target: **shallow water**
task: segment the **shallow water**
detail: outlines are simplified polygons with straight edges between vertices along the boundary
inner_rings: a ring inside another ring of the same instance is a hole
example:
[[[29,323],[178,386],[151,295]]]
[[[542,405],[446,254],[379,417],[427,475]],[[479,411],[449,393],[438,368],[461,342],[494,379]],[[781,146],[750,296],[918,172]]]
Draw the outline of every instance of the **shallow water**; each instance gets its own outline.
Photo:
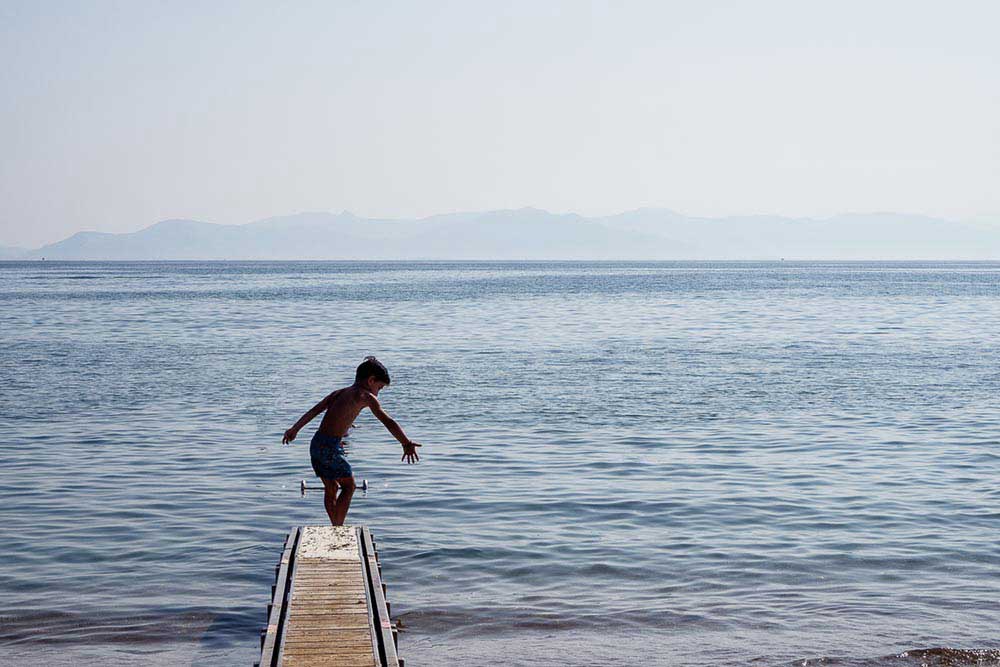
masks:
[[[366,354],[377,353],[394,377],[382,404],[424,448],[417,467],[400,464],[398,444],[366,413],[350,437],[351,463],[372,489],[355,497],[349,520],[370,525],[378,540],[394,615],[404,623],[399,647],[408,665],[458,664],[857,665],[1000,665],[1000,406],[1000,264],[984,263],[597,263],[0,263],[0,539],[6,555],[0,573],[0,652],[12,664],[233,665],[253,662],[282,538],[291,525],[326,521],[319,496],[299,497],[298,480],[309,477],[308,426],[290,448],[279,445],[281,432],[327,391],[352,381],[353,368]]]

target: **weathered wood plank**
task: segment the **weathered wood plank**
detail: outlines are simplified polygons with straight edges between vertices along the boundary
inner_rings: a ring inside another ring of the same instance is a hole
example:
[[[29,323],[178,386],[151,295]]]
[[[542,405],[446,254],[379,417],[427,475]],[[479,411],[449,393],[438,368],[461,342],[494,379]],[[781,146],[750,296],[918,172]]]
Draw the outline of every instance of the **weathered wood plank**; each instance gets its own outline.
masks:
[[[353,614],[360,616],[367,616],[368,612],[367,604],[363,607],[359,605],[355,605],[351,607],[330,607],[322,605],[299,605],[294,614],[290,618],[300,618],[304,620],[308,620],[315,616],[335,616]]]
[[[332,611],[341,609],[346,610],[354,607],[358,607],[362,610],[367,610],[366,601],[364,597],[356,596],[344,596],[344,600],[339,603],[332,603],[327,599],[315,597],[306,597],[292,598],[292,602],[295,606],[296,610],[303,610],[308,609],[314,612]]]
[[[362,621],[367,615],[363,609],[361,612],[346,612],[339,610],[316,609],[303,611],[289,617],[297,622],[302,622],[307,623],[313,621],[321,621],[325,619],[338,619]]]
[[[301,655],[306,654],[327,655],[333,653],[341,654],[348,653],[359,653],[371,657],[372,654],[370,646],[365,638],[365,640],[354,642],[338,643],[336,648],[332,649],[329,641],[296,642],[286,645],[284,654],[286,657],[290,655]]]
[[[384,595],[385,589],[381,581],[379,564],[376,557],[376,552],[370,532],[367,527],[362,526],[359,530],[362,543],[361,548],[362,555],[367,561],[367,573],[374,596],[372,609],[376,625],[375,631],[381,634],[380,646],[384,663],[388,667],[399,667],[399,662],[392,633],[393,629]]]
[[[367,667],[371,665],[379,665],[372,655],[354,654],[329,654],[325,655],[290,655],[283,667]]]
[[[287,662],[283,663],[285,667],[379,667],[374,657],[370,656],[364,659],[360,656],[290,656]]]
[[[328,617],[324,619],[314,619],[316,618],[304,619],[299,618],[295,620],[294,631],[289,630],[286,636],[293,637],[299,634],[310,634],[316,631],[333,630],[340,628],[346,631],[367,631],[369,626],[363,617],[353,616],[341,616],[337,617]]]
[[[314,646],[288,647],[282,661],[292,658],[305,658],[310,657],[318,659],[341,659],[350,658],[358,662],[371,663],[377,661],[368,645],[355,645],[331,649],[329,645],[323,646]]]
[[[287,633],[286,638],[289,642],[318,637],[322,637],[324,641],[329,641],[328,637],[335,635],[342,634],[347,637],[351,637],[356,633],[361,633],[366,639],[370,637],[370,633],[367,625],[362,625],[358,623],[348,623],[338,622],[336,623],[312,624],[297,626],[295,632]]]
[[[292,601],[300,600],[307,602],[312,600],[323,601],[328,601],[339,606],[347,606],[365,602],[365,588],[347,590],[347,591],[335,588],[331,588],[326,590],[320,589],[310,589],[295,592],[291,597]]]
[[[290,564],[298,539],[300,531],[299,527],[293,527],[286,538],[285,546],[279,561],[268,621],[262,646],[260,663],[261,667],[270,667],[274,664],[282,619],[282,615],[288,579],[290,572]]]
[[[285,655],[298,654],[309,652],[323,654],[353,652],[360,652],[372,656],[371,648],[366,637],[348,641],[342,641],[338,639],[336,648],[331,648],[331,643],[320,636],[316,636],[311,640],[300,640],[286,644],[285,649]]]
[[[300,588],[313,588],[311,587],[323,588],[340,587],[349,589],[352,588],[363,588],[366,582],[356,579],[352,579],[332,577],[327,577],[320,575],[318,576],[305,576],[300,579]]]
[[[352,617],[333,617],[326,619],[296,619],[294,627],[289,629],[285,636],[292,637],[302,634],[310,634],[316,630],[335,630],[339,628],[343,629],[347,632],[358,631],[368,631],[368,625],[363,623],[363,619],[356,616]]]
[[[296,633],[290,634],[286,637],[288,645],[297,643],[322,641],[328,644],[335,642],[339,647],[341,636],[345,637],[344,641],[350,643],[356,639],[370,643],[370,634],[367,627],[356,626],[313,626],[301,628]]]
[[[350,656],[361,659],[366,662],[374,662],[374,658],[370,646],[363,644],[355,644],[340,646],[333,650],[327,642],[326,644],[296,645],[286,647],[283,656],[283,661],[291,657],[298,657],[313,656],[321,658],[332,656],[337,656],[341,657]]]
[[[299,585],[296,590],[303,591],[308,591],[313,589],[324,590],[333,588],[338,589],[351,590],[364,589],[365,583],[360,581],[343,579],[341,580],[331,580],[327,578],[320,577],[310,578],[298,580]]]
[[[368,628],[355,623],[346,627],[329,622],[325,623],[310,624],[311,627],[295,625],[295,628],[290,628],[285,636],[290,639],[295,638],[299,639],[306,637],[318,635],[326,637],[331,636],[334,632],[328,632],[327,629],[338,630],[343,630],[342,636],[347,640],[356,637],[368,636]]]

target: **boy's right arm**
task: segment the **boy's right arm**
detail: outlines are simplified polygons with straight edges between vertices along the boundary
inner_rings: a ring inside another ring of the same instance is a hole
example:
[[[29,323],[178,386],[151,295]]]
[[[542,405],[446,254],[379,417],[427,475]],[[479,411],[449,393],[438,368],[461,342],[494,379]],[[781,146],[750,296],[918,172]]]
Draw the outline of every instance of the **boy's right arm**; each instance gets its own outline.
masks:
[[[288,444],[296,438],[298,431],[319,414],[326,409],[333,394],[332,393],[323,399],[307,412],[290,428],[284,434],[282,440],[282,444]]]

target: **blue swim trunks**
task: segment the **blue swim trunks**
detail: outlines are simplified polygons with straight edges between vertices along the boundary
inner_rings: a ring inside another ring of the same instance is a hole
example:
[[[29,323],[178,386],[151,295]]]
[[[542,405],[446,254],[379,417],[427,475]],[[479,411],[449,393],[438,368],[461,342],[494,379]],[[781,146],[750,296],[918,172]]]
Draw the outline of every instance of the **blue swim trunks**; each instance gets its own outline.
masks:
[[[341,437],[333,437],[317,432],[312,439],[310,447],[310,454],[312,466],[315,473],[319,478],[336,479],[346,477],[352,477],[353,473],[350,465],[346,460]]]

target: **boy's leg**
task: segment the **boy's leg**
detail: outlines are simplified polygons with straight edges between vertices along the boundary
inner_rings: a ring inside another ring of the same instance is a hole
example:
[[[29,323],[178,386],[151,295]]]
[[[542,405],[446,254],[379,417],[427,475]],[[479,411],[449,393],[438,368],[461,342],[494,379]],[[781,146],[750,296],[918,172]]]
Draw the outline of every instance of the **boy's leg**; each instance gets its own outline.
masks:
[[[332,516],[333,525],[338,526],[343,524],[348,511],[353,493],[356,487],[355,482],[353,477],[346,477],[342,478],[338,478],[335,483],[339,484],[341,490],[335,506],[335,516]]]
[[[324,506],[333,525],[339,525],[336,518],[337,512],[337,492],[339,484],[337,480],[325,478],[321,478],[325,488],[324,499]]]

